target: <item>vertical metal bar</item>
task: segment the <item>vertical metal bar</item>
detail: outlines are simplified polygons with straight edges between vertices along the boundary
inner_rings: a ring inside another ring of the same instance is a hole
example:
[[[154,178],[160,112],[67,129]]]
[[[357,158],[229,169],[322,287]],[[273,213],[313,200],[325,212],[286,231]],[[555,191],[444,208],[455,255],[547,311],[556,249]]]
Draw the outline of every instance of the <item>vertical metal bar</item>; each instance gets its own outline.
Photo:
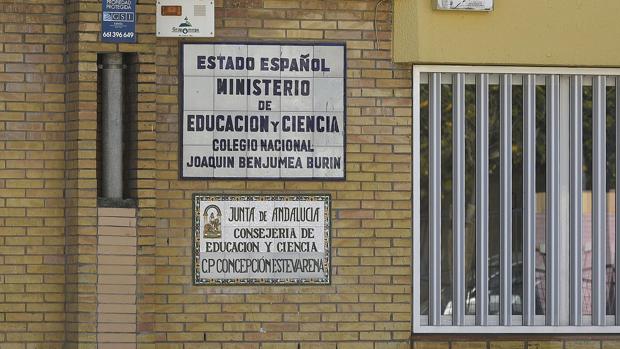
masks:
[[[534,325],[535,313],[535,250],[536,228],[536,203],[535,198],[536,168],[535,164],[536,144],[536,75],[527,75],[523,77],[524,100],[523,103],[524,134],[523,177],[524,184],[523,213],[523,288],[523,325]]]
[[[488,310],[488,180],[489,170],[488,147],[488,121],[489,115],[488,74],[478,74],[476,80],[476,148],[477,152],[476,161],[476,272],[476,325],[481,326],[487,326]]]
[[[102,145],[103,149],[102,154],[102,165],[103,169],[102,184],[103,196],[106,198],[119,199],[123,199],[123,81],[123,58],[122,53],[108,53],[103,55],[102,74]]]
[[[616,206],[615,219],[616,222],[615,227],[615,280],[615,324],[620,327],[620,223],[618,218],[620,211],[620,171],[619,173],[620,165],[620,77],[616,77],[616,94],[615,98],[616,120],[616,168],[616,185],[615,202]]]
[[[570,114],[570,75],[560,75],[559,80],[559,126],[559,138],[558,149],[559,163],[558,176],[559,200],[558,204],[559,216],[558,220],[559,242],[558,256],[559,264],[558,272],[560,276],[558,286],[559,308],[559,326],[568,326],[570,323],[570,240],[570,187],[571,173],[570,169],[571,155],[567,150],[570,149],[570,127],[571,123]]]
[[[452,324],[456,326],[461,326],[464,324],[465,312],[465,237],[465,79],[464,73],[453,74],[453,210],[453,310],[453,319]]]
[[[421,156],[420,147],[420,140],[421,136],[420,127],[420,72],[413,68],[413,99],[412,142],[412,170],[413,174],[412,183],[413,200],[412,205],[413,209],[412,220],[412,226],[414,235],[413,242],[413,275],[412,280],[413,290],[412,315],[413,320],[412,329],[414,331],[421,325],[420,312],[420,276],[421,272],[420,263],[421,258],[420,255],[420,200],[420,160]]]
[[[605,325],[606,307],[606,237],[606,134],[606,81],[604,76],[594,76],[593,81],[593,187],[592,232],[592,324],[596,326]]]
[[[430,220],[430,240],[429,253],[430,257],[429,270],[430,277],[429,292],[429,325],[434,326],[440,325],[441,311],[441,82],[441,73],[431,73],[429,81],[429,91],[430,155],[429,192],[430,206],[429,210]]]
[[[570,325],[576,326],[580,326],[582,322],[582,231],[582,143],[582,95],[583,77],[580,75],[573,75],[570,79],[570,147],[569,151],[570,155],[570,212],[569,216],[570,224],[570,304],[569,306],[570,320]]]
[[[504,74],[500,76],[500,191],[500,258],[500,325],[507,326],[511,326],[512,304],[512,74]]]
[[[555,326],[559,325],[559,246],[559,135],[559,75],[548,75],[546,83],[546,155],[546,167],[547,171],[546,176],[547,189],[546,200],[546,244],[545,248],[546,268],[546,321],[547,325]]]

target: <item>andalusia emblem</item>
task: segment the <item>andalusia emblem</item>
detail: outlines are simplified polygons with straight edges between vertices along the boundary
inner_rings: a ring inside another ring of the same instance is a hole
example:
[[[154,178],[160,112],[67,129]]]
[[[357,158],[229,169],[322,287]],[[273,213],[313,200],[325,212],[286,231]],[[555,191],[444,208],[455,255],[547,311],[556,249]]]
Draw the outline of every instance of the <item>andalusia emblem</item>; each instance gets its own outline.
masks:
[[[219,207],[215,205],[210,205],[205,208],[203,213],[204,225],[203,229],[204,229],[203,233],[205,238],[214,239],[221,238],[221,211]]]

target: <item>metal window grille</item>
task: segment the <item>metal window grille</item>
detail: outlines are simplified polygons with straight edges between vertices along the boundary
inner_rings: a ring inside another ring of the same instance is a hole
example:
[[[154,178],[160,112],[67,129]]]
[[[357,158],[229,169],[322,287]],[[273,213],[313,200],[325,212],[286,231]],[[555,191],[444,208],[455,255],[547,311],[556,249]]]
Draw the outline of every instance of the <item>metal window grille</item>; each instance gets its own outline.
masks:
[[[413,89],[413,332],[419,333],[620,333],[620,289],[615,285],[620,276],[620,224],[614,224],[620,207],[620,195],[615,195],[615,189],[620,187],[620,178],[615,171],[620,162],[620,87],[620,70],[615,69],[431,66],[413,66]],[[520,200],[517,208],[513,207],[516,199]]]

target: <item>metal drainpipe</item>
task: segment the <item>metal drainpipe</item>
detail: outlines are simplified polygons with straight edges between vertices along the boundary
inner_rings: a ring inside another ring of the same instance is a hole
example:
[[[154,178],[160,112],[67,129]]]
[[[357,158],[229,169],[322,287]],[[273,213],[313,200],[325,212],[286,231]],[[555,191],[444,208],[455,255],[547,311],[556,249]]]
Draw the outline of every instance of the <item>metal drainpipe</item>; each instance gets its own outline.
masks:
[[[103,170],[102,184],[103,194],[104,198],[117,199],[123,199],[123,57],[122,53],[109,53],[103,55],[102,74],[102,132],[103,160],[102,164]]]

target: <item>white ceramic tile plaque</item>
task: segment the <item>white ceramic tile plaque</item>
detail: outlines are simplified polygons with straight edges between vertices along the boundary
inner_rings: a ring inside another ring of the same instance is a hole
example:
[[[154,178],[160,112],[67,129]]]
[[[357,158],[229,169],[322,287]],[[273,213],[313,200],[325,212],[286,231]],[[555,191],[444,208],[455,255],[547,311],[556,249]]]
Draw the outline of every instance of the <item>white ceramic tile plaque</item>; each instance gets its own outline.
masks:
[[[223,195],[196,194],[193,196],[194,272],[194,285],[220,284],[330,284],[330,197],[326,195]]]
[[[493,0],[433,0],[434,7],[439,10],[452,10],[475,11],[493,11]]]
[[[205,44],[183,43],[182,48],[181,67],[180,152],[180,176],[186,179],[247,179],[298,179],[339,180],[345,178],[345,123],[346,117],[345,96],[346,61],[344,44],[318,43],[285,44],[269,43],[253,43],[249,44],[213,43]]]

